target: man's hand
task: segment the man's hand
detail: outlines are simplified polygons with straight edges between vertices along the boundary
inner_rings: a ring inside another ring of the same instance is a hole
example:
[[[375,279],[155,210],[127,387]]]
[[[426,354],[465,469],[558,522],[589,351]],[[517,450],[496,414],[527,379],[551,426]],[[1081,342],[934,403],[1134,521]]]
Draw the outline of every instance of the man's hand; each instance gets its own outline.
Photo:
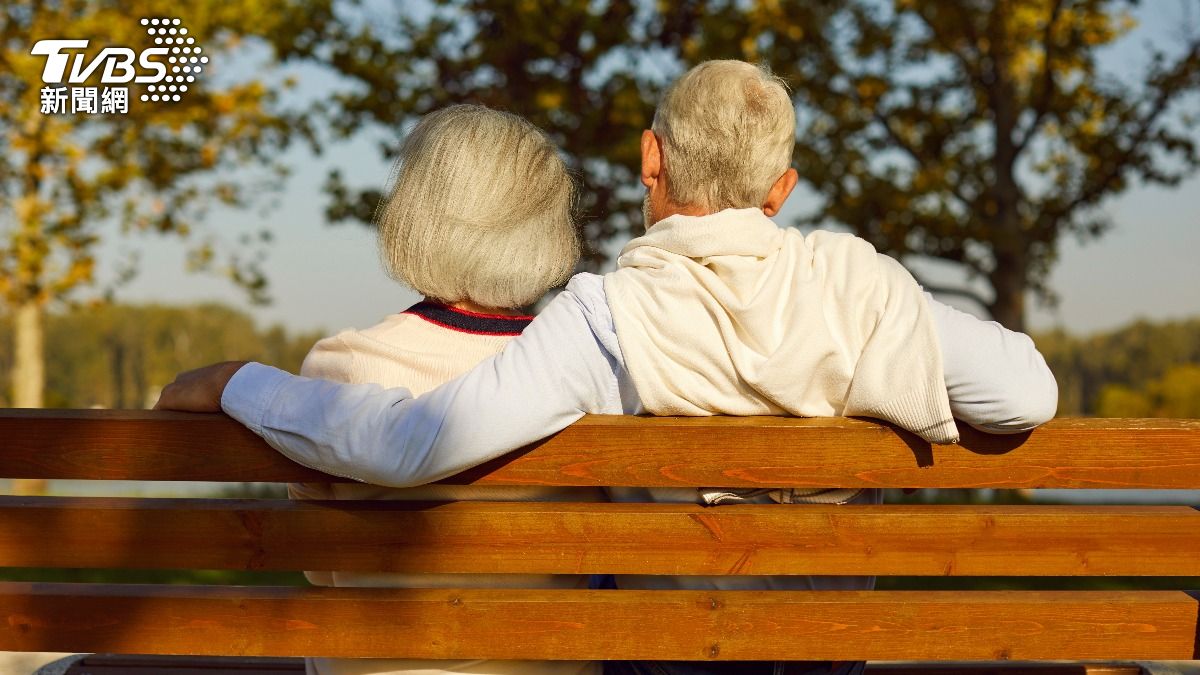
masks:
[[[221,400],[225,387],[233,376],[248,361],[228,361],[207,366],[179,374],[174,381],[163,389],[153,409],[198,412],[221,412]]]

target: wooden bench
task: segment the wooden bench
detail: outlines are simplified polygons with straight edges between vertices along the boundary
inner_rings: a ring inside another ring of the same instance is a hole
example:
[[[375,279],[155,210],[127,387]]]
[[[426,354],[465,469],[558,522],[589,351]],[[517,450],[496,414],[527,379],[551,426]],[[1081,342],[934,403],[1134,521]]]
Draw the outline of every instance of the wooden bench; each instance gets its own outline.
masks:
[[[0,567],[255,570],[335,569],[353,571],[708,575],[823,574],[929,576],[1200,576],[1200,511],[1188,506],[1015,506],[929,505],[835,506],[505,503],[297,502],[275,500],[6,497],[0,499]],[[603,590],[395,589],[0,582],[0,650],[173,655],[556,659],[976,661],[1096,660],[1127,661],[1198,659],[1198,595],[1183,590],[1041,591],[736,592]],[[1020,438],[965,432],[961,446],[931,447],[913,436],[873,422],[847,419],[589,417],[551,438],[448,481],[493,485],[986,488],[1200,488],[1200,420],[1059,420]],[[226,417],[153,412],[0,410],[0,477],[115,480],[291,481],[337,480],[290,462]],[[1010,672],[1138,672],[1056,665]],[[875,672],[958,672],[888,664]]]

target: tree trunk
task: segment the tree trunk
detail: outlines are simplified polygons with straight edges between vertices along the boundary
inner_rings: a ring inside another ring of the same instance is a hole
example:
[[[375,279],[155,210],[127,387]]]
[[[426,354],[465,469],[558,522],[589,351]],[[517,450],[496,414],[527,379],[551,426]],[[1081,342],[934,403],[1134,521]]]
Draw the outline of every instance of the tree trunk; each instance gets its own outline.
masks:
[[[44,347],[41,305],[35,300],[28,300],[17,307],[14,313],[14,363],[12,373],[13,406],[19,408],[41,408],[44,404],[45,373],[44,368]],[[38,479],[17,479],[12,482],[13,493],[20,495],[33,495],[46,493],[46,481]]]
[[[112,390],[111,407],[118,409],[127,408],[125,380],[125,349],[118,336],[110,336],[109,343],[112,384]]]
[[[1011,330],[1024,331],[1024,299],[1027,281],[1026,246],[1019,209],[1023,196],[1016,174],[1018,149],[1014,137],[1020,113],[1016,104],[1017,98],[1015,86],[1010,75],[1011,54],[1008,48],[1010,40],[1005,29],[1004,7],[999,2],[993,6],[988,26],[988,34],[990,39],[989,102],[993,115],[994,144],[992,161],[995,181],[990,190],[994,210],[991,226],[996,236],[993,245],[995,267],[989,275],[995,298],[988,308],[994,319]]]
[[[989,276],[994,292],[994,299],[988,308],[994,320],[1014,331],[1025,332],[1025,302],[1026,288],[1025,284],[1026,270],[1019,257],[997,254],[996,259],[996,268]]]
[[[28,301],[18,306],[14,314],[14,334],[15,353],[13,372],[13,395],[14,407],[23,408],[41,408],[44,404],[44,387],[45,383],[43,343],[42,316],[41,306],[35,301]]]

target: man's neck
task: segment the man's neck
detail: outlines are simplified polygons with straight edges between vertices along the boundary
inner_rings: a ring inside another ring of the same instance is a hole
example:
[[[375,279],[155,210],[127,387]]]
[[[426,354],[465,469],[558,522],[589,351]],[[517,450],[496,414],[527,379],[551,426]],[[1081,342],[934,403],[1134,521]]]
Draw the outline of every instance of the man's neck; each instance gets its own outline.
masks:
[[[701,217],[715,214],[719,212],[707,208],[689,205],[682,206],[672,204],[665,207],[659,216],[654,222],[655,225],[660,221],[676,215],[681,215],[695,217]]]
[[[703,207],[688,205],[677,205],[671,204],[666,206],[656,221],[657,222],[676,215],[680,215],[696,217],[707,216],[716,212]]]

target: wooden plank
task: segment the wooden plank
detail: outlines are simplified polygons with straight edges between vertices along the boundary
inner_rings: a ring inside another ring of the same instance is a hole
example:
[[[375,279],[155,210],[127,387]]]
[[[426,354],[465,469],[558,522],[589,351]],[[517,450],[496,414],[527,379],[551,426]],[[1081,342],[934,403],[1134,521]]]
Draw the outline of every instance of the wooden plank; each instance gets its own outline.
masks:
[[[125,655],[96,654],[84,657],[64,675],[288,675],[304,673],[304,662],[300,659]],[[1136,665],[1104,664],[1088,664],[982,663],[959,662],[948,664],[916,663],[897,663],[869,664],[866,671],[869,675],[1143,675],[1143,669]]]
[[[224,587],[120,586],[10,583],[0,585],[0,650],[294,656],[527,659],[900,660],[1195,659],[1198,600],[1184,592],[836,592],[574,591]]]
[[[63,675],[291,675],[305,673],[304,659],[297,658],[92,654],[69,656],[72,663]],[[1146,670],[1134,663],[1026,662],[874,662],[867,665],[866,675],[1036,675],[1148,675]]]
[[[330,480],[329,476],[291,462],[265,444],[258,436],[225,415],[132,410],[64,410],[0,409],[0,476],[11,478],[224,481],[228,482]]]
[[[1200,420],[1063,419],[1054,421],[1029,434],[995,437],[964,428],[962,445],[932,447],[907,433],[876,422],[841,418],[650,418],[619,416],[588,416],[555,436],[449,480],[454,483],[618,486],[849,487],[1142,488],[1200,488]],[[220,415],[196,415],[148,411],[0,410],[0,475],[7,477],[155,480],[281,481],[314,480],[314,472],[283,458],[238,424]]]
[[[1000,576],[1200,576],[1200,510],[1181,506],[746,505],[709,508],[686,504],[442,503],[2,497],[0,503],[0,566],[152,569],[325,570],[450,573],[582,573],[723,575],[810,574]]]

